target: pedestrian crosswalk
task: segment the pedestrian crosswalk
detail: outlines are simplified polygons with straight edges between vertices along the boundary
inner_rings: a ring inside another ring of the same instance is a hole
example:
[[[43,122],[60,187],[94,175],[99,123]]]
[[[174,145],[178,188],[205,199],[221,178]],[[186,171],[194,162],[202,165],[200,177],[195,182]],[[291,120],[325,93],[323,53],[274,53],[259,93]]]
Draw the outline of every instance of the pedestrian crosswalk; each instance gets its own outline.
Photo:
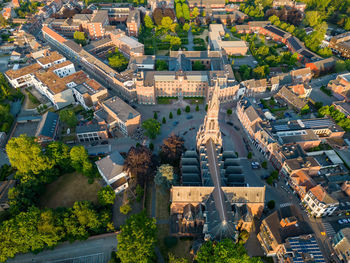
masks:
[[[280,204],[280,208],[287,207],[287,206],[291,206],[293,204],[289,202],[285,203]]]
[[[328,237],[333,237],[336,233],[334,229],[331,225],[331,224],[327,222],[324,222],[322,223],[326,233]]]

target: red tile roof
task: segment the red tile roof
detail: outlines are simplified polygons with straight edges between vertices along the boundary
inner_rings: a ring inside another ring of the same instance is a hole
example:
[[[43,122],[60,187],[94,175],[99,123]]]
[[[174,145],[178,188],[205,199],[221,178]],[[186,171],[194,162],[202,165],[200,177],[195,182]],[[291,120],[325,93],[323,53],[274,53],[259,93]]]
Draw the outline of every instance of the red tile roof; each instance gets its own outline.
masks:
[[[63,42],[68,41],[66,39],[48,27],[46,26],[45,25],[42,29],[42,31],[49,35],[56,40],[61,43],[65,43]]]

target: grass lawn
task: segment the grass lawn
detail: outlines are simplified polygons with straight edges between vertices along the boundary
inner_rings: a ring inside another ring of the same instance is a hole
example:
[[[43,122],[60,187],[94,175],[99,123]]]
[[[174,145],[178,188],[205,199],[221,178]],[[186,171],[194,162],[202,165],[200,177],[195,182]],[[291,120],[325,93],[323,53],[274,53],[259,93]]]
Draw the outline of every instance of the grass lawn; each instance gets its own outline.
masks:
[[[75,201],[91,201],[95,203],[98,201],[97,194],[98,191],[101,187],[96,178],[93,184],[88,184],[88,178],[76,172],[67,174],[60,176],[57,180],[50,184],[46,186],[46,191],[42,196],[40,202],[40,206],[49,208],[66,207],[72,207]]]
[[[170,194],[169,190],[165,191],[161,191],[157,185],[156,190],[156,219],[159,220],[167,220],[169,219],[170,207]]]

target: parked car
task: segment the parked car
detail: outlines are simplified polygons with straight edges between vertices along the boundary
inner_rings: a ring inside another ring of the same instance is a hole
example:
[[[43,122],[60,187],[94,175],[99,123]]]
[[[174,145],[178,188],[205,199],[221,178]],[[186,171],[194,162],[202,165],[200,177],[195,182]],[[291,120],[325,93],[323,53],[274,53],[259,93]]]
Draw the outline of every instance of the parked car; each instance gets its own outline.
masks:
[[[109,143],[108,142],[107,140],[104,141],[103,142],[102,140],[101,145],[105,145]]]
[[[238,131],[241,129],[237,126],[234,126],[234,128]]]
[[[177,126],[179,122],[180,121],[174,121],[173,124],[173,126]]]
[[[252,162],[251,164],[253,169],[259,169],[260,167],[260,166],[259,162]]]
[[[188,115],[187,114],[186,119],[192,119],[193,117],[193,115]]]
[[[227,125],[233,126],[233,123],[229,121],[225,123],[229,124]]]
[[[261,175],[261,179],[264,180],[270,177],[270,175],[268,174],[263,174],[265,175]]]
[[[91,146],[95,146],[99,144],[97,143],[99,142],[95,141],[91,143]]]

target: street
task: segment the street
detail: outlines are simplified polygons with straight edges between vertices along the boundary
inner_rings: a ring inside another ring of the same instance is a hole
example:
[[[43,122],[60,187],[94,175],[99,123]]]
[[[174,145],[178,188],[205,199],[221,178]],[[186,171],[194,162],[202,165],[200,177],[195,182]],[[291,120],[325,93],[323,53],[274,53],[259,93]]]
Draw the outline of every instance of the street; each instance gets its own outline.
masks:
[[[322,102],[324,106],[325,105],[331,105],[333,102],[339,100],[332,96],[329,96],[319,89],[323,86],[327,87],[328,84],[330,80],[336,79],[337,75],[337,74],[333,73],[335,74],[326,75],[319,78],[313,79],[311,80],[310,84],[312,88],[312,91],[310,97],[313,100],[317,102]]]
[[[94,263],[107,263],[111,256],[111,252],[116,248],[117,244],[116,233],[110,233],[97,236],[91,237],[87,240],[83,241],[77,241],[73,243],[66,242],[57,246],[57,247],[52,250],[46,250],[35,255],[31,253],[19,255],[14,258],[7,261],[7,262],[12,263],[55,263],[79,262],[83,263],[87,262]]]

